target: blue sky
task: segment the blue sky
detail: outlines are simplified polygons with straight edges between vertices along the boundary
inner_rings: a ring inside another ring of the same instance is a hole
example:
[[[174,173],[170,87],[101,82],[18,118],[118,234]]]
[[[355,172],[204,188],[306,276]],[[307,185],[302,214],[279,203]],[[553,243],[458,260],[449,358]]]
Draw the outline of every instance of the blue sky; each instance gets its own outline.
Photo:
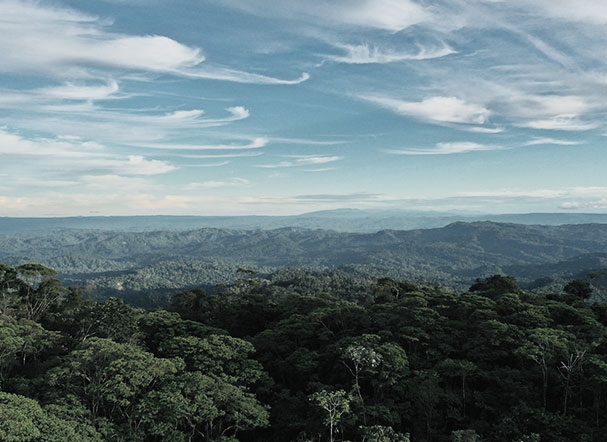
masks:
[[[483,212],[607,212],[607,121],[607,2],[592,0],[281,0],[89,0],[0,0],[0,216],[132,215],[141,214],[287,214],[346,207],[371,209],[456,210]]]

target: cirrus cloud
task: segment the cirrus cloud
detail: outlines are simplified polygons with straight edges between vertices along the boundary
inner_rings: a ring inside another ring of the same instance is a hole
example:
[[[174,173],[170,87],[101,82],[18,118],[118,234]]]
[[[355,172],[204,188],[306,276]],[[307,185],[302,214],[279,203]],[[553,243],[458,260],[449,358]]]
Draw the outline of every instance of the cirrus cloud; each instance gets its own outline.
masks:
[[[481,105],[471,103],[456,97],[437,96],[427,98],[419,102],[415,102],[396,99],[383,96],[367,95],[361,95],[359,98],[378,105],[401,115],[413,117],[431,122],[452,123],[483,124],[488,120],[490,113],[488,109]]]

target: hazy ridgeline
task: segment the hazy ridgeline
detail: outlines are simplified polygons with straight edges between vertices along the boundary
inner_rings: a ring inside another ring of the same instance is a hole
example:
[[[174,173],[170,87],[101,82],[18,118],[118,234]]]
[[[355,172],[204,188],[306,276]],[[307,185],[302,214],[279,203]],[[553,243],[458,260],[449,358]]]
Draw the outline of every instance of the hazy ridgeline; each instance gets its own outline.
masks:
[[[79,229],[62,229],[43,232],[35,231],[0,235],[0,261],[13,265],[34,262],[56,269],[61,280],[68,284],[85,285],[90,293],[121,296],[136,304],[149,305],[148,295],[152,292],[154,301],[172,291],[233,282],[239,276],[238,269],[244,267],[266,274],[285,267],[304,267],[319,270],[343,271],[355,277],[375,279],[384,276],[417,281],[439,283],[449,288],[466,289],[476,278],[499,274],[515,275],[523,287],[549,290],[560,289],[567,280],[586,277],[587,273],[604,268],[606,264],[607,224],[591,224],[551,226],[521,225],[487,222],[464,223],[459,222],[440,228],[406,231],[384,230],[373,233],[356,233],[291,227],[269,230],[220,229],[127,231]]]

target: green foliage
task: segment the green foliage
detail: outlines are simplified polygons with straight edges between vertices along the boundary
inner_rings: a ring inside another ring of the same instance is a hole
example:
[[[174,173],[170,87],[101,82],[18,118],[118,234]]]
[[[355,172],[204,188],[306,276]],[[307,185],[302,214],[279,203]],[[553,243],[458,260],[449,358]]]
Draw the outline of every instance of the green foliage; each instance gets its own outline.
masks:
[[[249,275],[230,286],[184,292],[175,298],[170,311],[137,309],[118,299],[86,300],[79,289],[65,289],[54,280],[53,272],[38,266],[0,267],[0,378],[0,440],[48,441],[221,442],[347,441],[354,442],[456,441],[529,442],[538,440],[600,442],[607,429],[602,413],[607,404],[607,308],[575,294],[526,292],[511,277],[497,276],[482,279],[469,291],[454,293],[435,285],[414,284],[387,277],[379,280],[352,277],[341,271],[285,270],[263,278]],[[27,304],[42,287],[55,287],[58,295],[34,316]],[[389,240],[385,232],[377,240]]]
[[[0,236],[0,260],[15,265],[38,262],[58,270],[61,281],[87,286],[87,292],[100,296],[120,296],[137,305],[148,307],[165,303],[175,291],[233,283],[240,278],[260,280],[268,273],[288,267],[307,267],[296,272],[285,270],[293,276],[290,281],[285,275],[277,276],[283,284],[290,284],[305,293],[320,291],[306,284],[323,287],[321,291],[353,300],[364,294],[361,285],[368,286],[378,278],[434,281],[459,290],[469,287],[476,277],[504,273],[516,276],[523,287],[533,287],[546,291],[559,291],[570,279],[583,279],[587,273],[600,274],[607,266],[607,257],[603,252],[607,244],[604,225],[532,226],[478,222],[474,223],[454,223],[442,228],[409,231],[387,230],[364,234],[294,228],[258,231],[207,228],[184,231],[147,231],[55,230],[51,234],[29,233]],[[391,290],[386,286],[374,294],[392,296]],[[358,218],[350,226],[358,229],[364,219]],[[402,293],[408,292],[406,287],[394,287]],[[604,296],[603,291],[595,290],[594,296]],[[193,229],[197,226],[191,221],[187,224]],[[165,228],[171,228],[171,223],[166,221]],[[120,222],[116,220],[112,224],[119,227]],[[592,279],[596,289],[599,281]]]
[[[591,297],[593,290],[591,284],[587,281],[577,279],[569,282],[563,289],[564,292],[578,297],[584,299],[588,299]]]
[[[480,437],[475,430],[456,430],[451,433],[451,442],[480,442]]]
[[[410,442],[410,438],[409,434],[403,434],[395,432],[391,427],[387,427],[379,425],[376,425],[371,427],[364,427],[361,432],[363,438],[363,442]]]
[[[56,408],[50,407],[43,409],[36,400],[13,394],[0,392],[0,440],[7,442],[70,442],[76,440],[86,442],[102,442],[99,434],[91,427],[56,414]]]

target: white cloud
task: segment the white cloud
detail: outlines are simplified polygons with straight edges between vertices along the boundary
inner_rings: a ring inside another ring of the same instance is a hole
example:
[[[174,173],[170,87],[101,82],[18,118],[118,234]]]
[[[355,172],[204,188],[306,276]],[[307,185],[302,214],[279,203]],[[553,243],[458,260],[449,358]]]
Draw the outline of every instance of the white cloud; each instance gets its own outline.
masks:
[[[140,147],[171,150],[173,149],[182,150],[233,150],[256,149],[264,147],[268,144],[269,140],[263,137],[259,137],[246,144],[235,145],[231,144],[202,145],[184,144],[155,144],[151,143],[141,144]]]
[[[501,127],[496,127],[492,128],[479,126],[474,126],[470,127],[458,127],[459,129],[463,129],[467,131],[476,133],[493,134],[502,133],[506,130],[505,129]]]
[[[203,79],[229,81],[239,83],[264,84],[271,85],[294,85],[304,82],[310,78],[310,74],[303,72],[298,78],[291,80],[281,79],[264,75],[241,71],[232,69],[217,67],[202,67],[204,68],[175,70],[175,73],[188,77]]]
[[[157,115],[146,113],[133,113],[113,111],[108,111],[100,109],[93,109],[90,113],[91,117],[104,120],[127,122],[134,124],[173,126],[182,128],[187,127],[194,127],[198,128],[209,127],[215,127],[225,125],[229,123],[245,119],[250,116],[250,111],[242,106],[235,106],[224,109],[230,114],[228,116],[220,118],[205,118],[205,111],[200,109],[180,110],[166,113],[161,115]]]
[[[538,95],[510,92],[507,100],[507,112],[514,116],[522,118],[555,117],[564,115],[575,116],[586,112],[591,109],[591,106],[585,98],[579,96],[565,95]]]
[[[542,12],[547,15],[571,22],[578,22],[595,25],[602,25],[607,24],[607,4],[599,0],[536,0],[532,2],[525,0],[514,0],[511,2],[525,8],[529,8],[535,13],[539,7]]]
[[[326,58],[333,61],[342,63],[355,64],[389,63],[410,60],[424,60],[438,58],[457,53],[451,48],[445,44],[439,47],[427,48],[421,48],[415,53],[397,51],[385,49],[367,44],[359,45],[354,45],[338,44],[335,46],[344,51],[346,55],[328,55]]]
[[[187,121],[192,120],[196,120],[204,114],[203,110],[193,109],[195,110],[181,110],[168,113],[158,118],[160,121],[175,122],[180,122],[185,120]]]
[[[254,167],[271,169],[278,168],[282,168],[304,166],[323,164],[336,161],[342,160],[344,158],[341,156],[291,156],[298,159],[294,161],[283,161],[278,163],[272,164],[257,165]]]
[[[185,189],[192,190],[207,189],[227,187],[241,186],[250,184],[249,180],[242,178],[234,178],[224,181],[210,181],[191,183]]]
[[[603,198],[595,201],[583,202],[576,202],[578,201],[570,202],[566,202],[562,203],[559,207],[563,209],[607,209],[607,198]]]
[[[335,167],[328,167],[326,168],[308,169],[306,169],[302,170],[305,172],[314,173],[324,172],[338,169]]]
[[[107,31],[102,21],[96,17],[86,15],[70,9],[44,6],[36,2],[12,0],[2,0],[0,4],[0,51],[3,55],[0,70],[6,72],[49,71],[59,75],[62,69],[86,65],[106,66],[156,71],[165,71],[194,66],[205,60],[199,49],[185,46],[169,38],[161,36],[131,36],[118,34]],[[71,70],[67,74],[77,74],[77,69]]]
[[[249,157],[253,157],[260,156],[264,154],[263,152],[247,152],[243,153],[219,154],[179,154],[173,155],[182,158],[197,159],[201,159],[222,158],[230,158]]]
[[[101,68],[114,68],[167,73],[196,78],[260,84],[297,84],[308,79],[310,74],[304,73],[296,80],[284,80],[268,76],[215,66],[200,65],[206,60],[200,48],[190,47],[165,36],[157,35],[124,35],[110,31],[106,22],[97,17],[83,14],[72,9],[46,6],[38,2],[19,0],[0,0],[0,52],[1,56],[0,71],[12,73],[33,72],[61,77],[88,78],[90,69]]]
[[[583,187],[573,187],[568,189],[570,195],[574,196],[583,197],[589,197],[593,198],[600,197],[607,197],[607,187],[597,186],[587,186]]]
[[[535,129],[550,130],[573,131],[585,131],[594,129],[599,127],[598,123],[588,122],[584,122],[578,119],[577,115],[560,115],[555,117],[546,119],[529,121],[519,125],[521,126]]]
[[[412,102],[379,96],[364,95],[359,98],[379,105],[401,115],[409,116],[427,121],[457,123],[478,124],[484,124],[490,115],[490,111],[481,105],[470,103],[456,97],[450,97],[438,96],[427,98],[420,102]]]
[[[268,139],[272,142],[278,142],[288,144],[313,145],[338,145],[347,143],[347,141],[337,140],[330,141],[328,140],[317,140],[297,138],[277,137],[271,137]]]
[[[429,19],[430,15],[427,11],[418,4],[409,0],[365,0],[352,3],[350,2],[342,2],[343,9],[339,10],[334,10],[333,14],[334,20],[341,20],[345,23],[394,31],[398,31],[419,23]]]
[[[164,161],[156,160],[148,160],[142,156],[132,155],[125,161],[115,160],[111,160],[106,163],[119,174],[130,175],[150,175],[163,174],[177,169],[176,167]]]
[[[197,163],[199,164],[191,163],[186,164],[182,167],[202,168],[213,167],[221,167],[227,165],[231,163],[230,161],[221,161],[223,162],[211,163]]]
[[[115,97],[114,96],[119,89],[118,83],[114,80],[110,80],[106,85],[98,86],[90,86],[74,84],[68,82],[61,86],[50,87],[38,89],[33,91],[33,95],[39,95],[46,98],[64,99],[71,100],[101,100]]]
[[[52,139],[46,138],[26,139],[19,135],[10,132],[0,127],[0,154],[17,155],[28,155],[81,158],[88,157],[98,157],[104,154],[99,152],[104,147],[94,142],[83,141],[78,138],[62,138]]]
[[[269,16],[279,16],[294,19],[304,19],[327,24],[373,28],[396,32],[431,19],[431,15],[429,11],[412,0],[337,0],[329,2],[324,0],[284,0],[280,2],[275,2],[268,0],[226,0],[225,3],[258,15]]]
[[[566,140],[551,138],[543,138],[535,137],[534,139],[524,144],[527,146],[540,145],[562,145],[566,146],[583,144],[579,141]]]
[[[473,142],[451,142],[449,143],[437,143],[435,149],[383,149],[382,152],[398,155],[443,155],[463,153],[478,151],[498,150],[502,147],[481,144]]]

